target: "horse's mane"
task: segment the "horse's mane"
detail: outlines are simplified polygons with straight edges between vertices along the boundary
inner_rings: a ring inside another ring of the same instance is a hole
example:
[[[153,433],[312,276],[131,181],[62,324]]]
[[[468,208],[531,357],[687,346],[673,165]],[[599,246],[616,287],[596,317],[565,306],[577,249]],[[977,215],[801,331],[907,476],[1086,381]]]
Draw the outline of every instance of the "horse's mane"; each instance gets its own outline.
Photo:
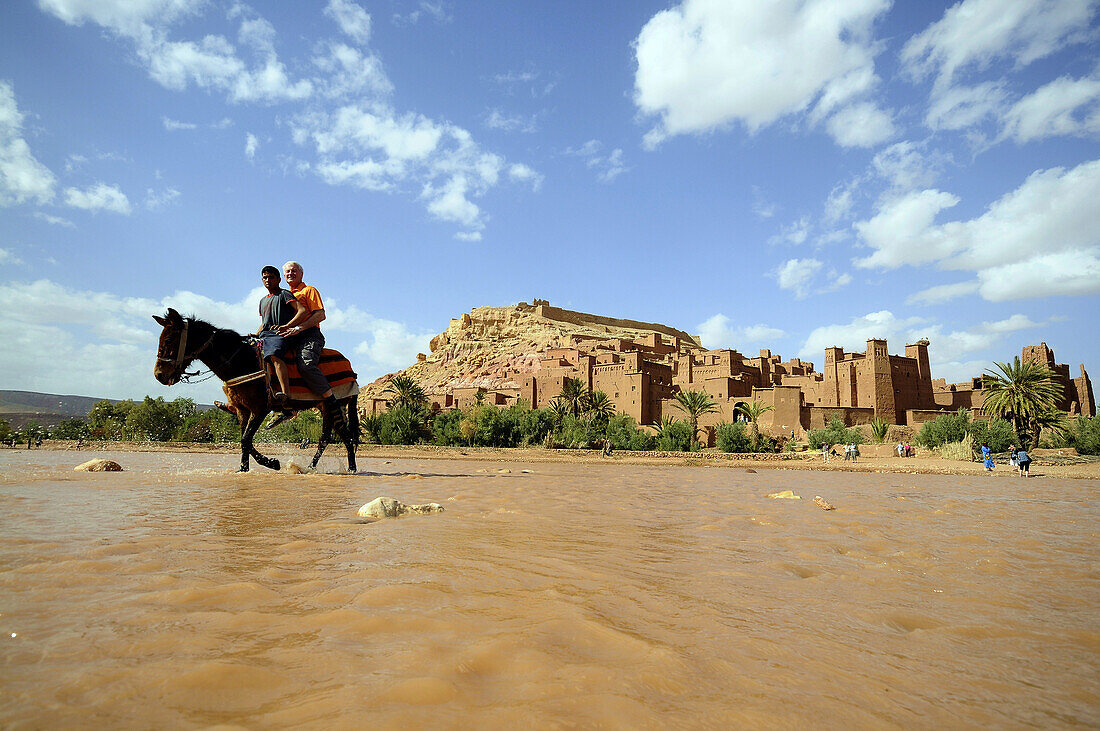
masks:
[[[193,315],[183,318],[191,323],[191,327],[197,327],[201,329],[209,329],[212,335],[216,336],[219,340],[231,338],[237,341],[243,340],[244,336],[234,330],[227,328],[221,328],[214,325]]]

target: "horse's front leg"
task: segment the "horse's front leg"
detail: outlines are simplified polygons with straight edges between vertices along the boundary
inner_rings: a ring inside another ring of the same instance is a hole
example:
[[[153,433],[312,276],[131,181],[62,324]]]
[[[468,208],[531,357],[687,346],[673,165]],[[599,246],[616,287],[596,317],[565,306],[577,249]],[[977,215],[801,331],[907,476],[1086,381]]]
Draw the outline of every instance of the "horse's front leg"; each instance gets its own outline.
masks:
[[[242,437],[241,441],[242,457],[240,472],[249,472],[249,455],[255,458],[259,465],[276,470],[280,470],[280,464],[278,460],[269,458],[263,455],[256,450],[253,443],[254,436],[261,425],[268,412],[266,410],[261,412],[250,412],[246,424],[242,426]]]
[[[281,462],[276,458],[270,458],[260,453],[255,447],[251,436],[249,442],[249,453],[256,461],[260,465],[276,471],[281,470]],[[256,432],[269,412],[265,411],[264,413],[258,416],[254,414],[254,418],[256,418],[256,423],[255,427],[252,431],[252,437]]]

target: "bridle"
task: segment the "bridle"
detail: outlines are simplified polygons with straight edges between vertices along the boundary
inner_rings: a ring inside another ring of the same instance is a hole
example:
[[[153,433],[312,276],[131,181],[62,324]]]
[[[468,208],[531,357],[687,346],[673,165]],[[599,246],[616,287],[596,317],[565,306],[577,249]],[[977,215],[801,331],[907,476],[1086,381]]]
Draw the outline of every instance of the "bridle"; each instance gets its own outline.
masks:
[[[190,373],[183,370],[183,363],[192,361],[207,348],[211,345],[218,333],[217,328],[213,331],[209,339],[190,355],[186,353],[189,323],[189,319],[184,319],[176,358],[167,357],[158,355],[157,362],[170,363],[174,375],[180,376],[181,380],[188,376],[198,375],[198,371]]]

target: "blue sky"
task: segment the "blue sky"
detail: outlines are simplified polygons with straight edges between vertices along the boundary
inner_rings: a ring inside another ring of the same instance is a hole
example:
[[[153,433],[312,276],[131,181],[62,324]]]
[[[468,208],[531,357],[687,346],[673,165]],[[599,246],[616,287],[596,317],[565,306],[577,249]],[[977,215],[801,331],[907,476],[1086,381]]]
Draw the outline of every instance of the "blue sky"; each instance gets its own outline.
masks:
[[[0,388],[112,397],[187,396],[208,402],[221,392],[213,382],[165,389],[151,377],[158,328],[149,316],[170,306],[243,331],[255,329],[260,267],[296,258],[326,301],[326,339],[351,357],[364,382],[410,364],[449,320],[474,307],[544,298],[566,308],[666,324],[700,334],[706,346],[771,351],[821,364],[826,345],[862,350],[868,337],[887,337],[893,353],[919,337],[928,337],[934,375],[961,381],[1043,339],[1073,371],[1100,363],[1096,324],[1100,308],[1100,66],[1097,0],[964,0],[958,3],[831,0],[509,3],[337,0],[249,4],[201,0],[24,0],[0,9],[0,281],[12,304],[0,320]]]

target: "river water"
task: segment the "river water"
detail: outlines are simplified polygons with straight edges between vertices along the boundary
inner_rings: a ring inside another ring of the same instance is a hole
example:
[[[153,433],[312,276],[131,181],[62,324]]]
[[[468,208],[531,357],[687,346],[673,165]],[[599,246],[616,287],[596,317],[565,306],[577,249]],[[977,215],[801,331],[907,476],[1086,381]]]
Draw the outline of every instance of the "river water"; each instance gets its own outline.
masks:
[[[335,457],[321,463],[330,474],[230,473],[238,459],[232,454],[0,451],[0,727],[364,727],[772,727],[1095,726],[1100,723],[1100,600],[1097,482],[981,475],[965,477],[628,465],[362,459],[359,475],[340,475]],[[446,513],[367,523],[355,517],[358,506],[379,495],[446,505]],[[116,459],[126,472],[81,474],[71,467],[93,456]],[[810,502],[819,493],[838,508],[827,513]],[[790,489],[803,500],[768,499],[767,494]],[[295,449],[281,455],[305,463]]]

